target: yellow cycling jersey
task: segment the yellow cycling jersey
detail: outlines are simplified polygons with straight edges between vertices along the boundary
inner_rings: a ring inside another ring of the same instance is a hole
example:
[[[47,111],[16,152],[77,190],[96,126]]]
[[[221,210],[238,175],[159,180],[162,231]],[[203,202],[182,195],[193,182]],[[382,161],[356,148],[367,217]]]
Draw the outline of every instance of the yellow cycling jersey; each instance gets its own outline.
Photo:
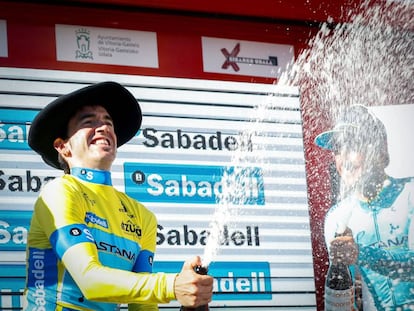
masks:
[[[113,187],[110,172],[80,168],[73,168],[70,175],[65,175],[50,182],[45,187],[36,201],[28,236],[27,251],[26,310],[40,311],[65,310],[116,310],[121,303],[131,304],[131,310],[150,310],[157,309],[157,303],[166,303],[175,298],[173,287],[176,274],[152,273],[152,265],[156,244],[157,221],[153,213],[139,203]]]

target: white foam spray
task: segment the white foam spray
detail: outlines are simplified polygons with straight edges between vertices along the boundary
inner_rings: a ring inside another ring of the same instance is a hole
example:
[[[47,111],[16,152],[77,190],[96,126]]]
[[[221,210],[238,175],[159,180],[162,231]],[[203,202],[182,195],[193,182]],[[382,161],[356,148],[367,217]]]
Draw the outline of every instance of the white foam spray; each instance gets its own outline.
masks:
[[[215,258],[218,254],[222,243],[225,243],[223,235],[223,230],[226,225],[228,229],[238,224],[237,223],[238,216],[242,214],[242,207],[251,199],[250,194],[255,189],[250,189],[253,185],[248,183],[251,177],[257,174],[256,168],[259,168],[263,174],[267,169],[267,164],[264,158],[264,146],[259,143],[257,137],[264,135],[264,121],[269,120],[268,111],[277,105],[270,96],[253,108],[249,126],[239,134],[240,138],[239,141],[250,141],[253,145],[239,148],[232,153],[230,164],[224,171],[221,179],[222,185],[222,191],[218,196],[214,214],[210,223],[209,235],[202,259],[203,266],[207,267]],[[254,167],[251,166],[254,162]]]
[[[316,36],[310,39],[308,48],[304,50],[282,75],[277,85],[298,86],[301,94],[302,114],[308,123],[307,131],[315,132],[326,119],[334,120],[342,107],[355,104],[374,105],[381,105],[414,103],[414,86],[413,82],[414,62],[414,1],[386,1],[379,3],[365,2],[347,17],[349,22],[335,25],[331,19],[323,23]],[[219,198],[210,226],[210,234],[203,256],[203,265],[207,267],[217,254],[222,242],[222,232],[224,225],[233,225],[242,204],[246,199],[244,185],[239,181],[250,174],[248,163],[252,156],[251,152],[241,149],[232,156],[231,166],[235,170],[224,172],[222,194]],[[264,102],[262,106],[258,106],[252,119],[252,127],[239,135],[253,137],[260,131],[260,124],[266,117],[269,102]],[[256,152],[254,162],[259,165],[265,165],[260,157],[260,145],[255,145]]]
[[[414,86],[413,82],[414,72],[414,1],[366,1],[359,7],[355,9],[354,16],[350,12],[349,22],[335,25],[330,21],[324,23],[317,34],[309,41],[309,48],[305,50],[282,76],[278,84],[294,85],[299,87],[304,111],[308,113],[317,113],[323,111],[327,111],[335,116],[338,107],[359,104],[363,104],[367,106],[376,105],[403,104],[414,103]],[[318,111],[307,111],[307,105],[314,107],[319,107]]]
[[[367,106],[414,104],[414,0],[385,1],[365,1],[346,17],[347,23],[336,24],[332,19],[323,24],[318,32],[309,42],[308,48],[302,52],[288,70],[284,72],[278,84],[300,87],[302,116],[306,123],[304,138],[311,144],[316,134],[327,127],[327,119],[334,124],[344,107],[359,104]],[[315,199],[317,195],[330,196],[317,191],[321,189],[329,189],[328,180],[319,177],[317,168],[307,170],[307,178],[313,182],[312,187],[308,189],[309,195],[319,202],[330,202],[325,198]],[[323,222],[312,229],[314,237],[324,241]],[[311,158],[320,158],[320,151],[307,144],[306,154]],[[310,214],[315,213],[314,220],[318,219],[321,209],[328,206],[316,206],[310,208]],[[341,191],[347,187],[333,184]],[[315,259],[324,258],[322,254],[315,254]],[[316,261],[315,265],[323,264]]]

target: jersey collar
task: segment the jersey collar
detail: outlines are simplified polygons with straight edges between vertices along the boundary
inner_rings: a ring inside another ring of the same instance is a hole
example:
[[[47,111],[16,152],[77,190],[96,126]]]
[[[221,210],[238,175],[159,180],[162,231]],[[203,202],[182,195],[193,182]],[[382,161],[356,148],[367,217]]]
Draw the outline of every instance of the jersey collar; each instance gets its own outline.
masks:
[[[375,199],[370,202],[361,202],[363,208],[375,211],[377,211],[384,208],[388,208],[392,206],[392,205],[398,197],[404,188],[406,182],[410,180],[409,178],[403,178],[399,179],[388,177],[384,184],[382,189]]]
[[[91,169],[89,168],[74,167],[72,168],[71,169],[71,175],[72,175],[84,181],[105,185],[112,185],[111,174],[109,171]]]

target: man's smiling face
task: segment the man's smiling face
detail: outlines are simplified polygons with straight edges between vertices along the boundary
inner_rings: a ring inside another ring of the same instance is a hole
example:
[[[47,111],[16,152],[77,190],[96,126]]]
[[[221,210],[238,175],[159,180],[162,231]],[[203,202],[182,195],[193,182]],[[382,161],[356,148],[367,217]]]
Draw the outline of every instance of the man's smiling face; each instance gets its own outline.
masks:
[[[68,138],[59,142],[55,141],[55,147],[58,151],[68,163],[70,167],[82,167],[105,170],[109,170],[116,156],[117,146],[117,139],[112,118],[103,106],[95,105],[97,106],[84,106],[78,110],[74,116],[69,120],[68,127]]]

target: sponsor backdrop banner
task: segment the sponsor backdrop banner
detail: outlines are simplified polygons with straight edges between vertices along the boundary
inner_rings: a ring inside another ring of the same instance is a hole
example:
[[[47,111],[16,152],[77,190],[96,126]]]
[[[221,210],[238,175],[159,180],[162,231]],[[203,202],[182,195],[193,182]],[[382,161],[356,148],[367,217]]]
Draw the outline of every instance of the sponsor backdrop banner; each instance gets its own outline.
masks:
[[[297,89],[258,84],[75,72],[0,68],[0,149],[0,303],[2,308],[21,306],[21,295],[24,285],[24,269],[26,241],[34,201],[45,184],[62,173],[48,166],[27,146],[27,135],[33,118],[41,108],[58,96],[97,81],[113,80],[125,85],[140,102],[143,113],[142,128],[130,142],[120,148],[112,172],[114,186],[140,201],[157,215],[158,223],[155,271],[178,272],[184,260],[195,255],[204,256],[208,236],[217,211],[227,208],[219,199],[232,190],[225,187],[222,177],[225,173],[231,175],[240,171],[244,172],[238,184],[244,199],[236,195],[236,200],[228,205],[235,207],[230,221],[221,226],[222,233],[218,255],[213,258],[208,271],[215,278],[213,307],[254,307],[263,310],[315,310],[315,297],[301,118]],[[174,302],[161,308],[176,310],[178,303]],[[100,35],[109,35],[103,30],[99,30]],[[132,41],[136,40],[133,34],[128,34]]]
[[[141,10],[118,10],[114,8],[83,7],[29,3],[24,4],[11,2],[1,8],[0,15],[0,66],[10,67],[66,70],[70,71],[97,72],[167,77],[266,83],[272,84],[278,80],[282,73],[306,45],[313,32],[317,32],[319,27],[299,23],[295,24],[268,20],[230,19],[223,16],[197,16],[197,14],[187,14]],[[62,14],[66,16],[65,20],[61,19]]]

